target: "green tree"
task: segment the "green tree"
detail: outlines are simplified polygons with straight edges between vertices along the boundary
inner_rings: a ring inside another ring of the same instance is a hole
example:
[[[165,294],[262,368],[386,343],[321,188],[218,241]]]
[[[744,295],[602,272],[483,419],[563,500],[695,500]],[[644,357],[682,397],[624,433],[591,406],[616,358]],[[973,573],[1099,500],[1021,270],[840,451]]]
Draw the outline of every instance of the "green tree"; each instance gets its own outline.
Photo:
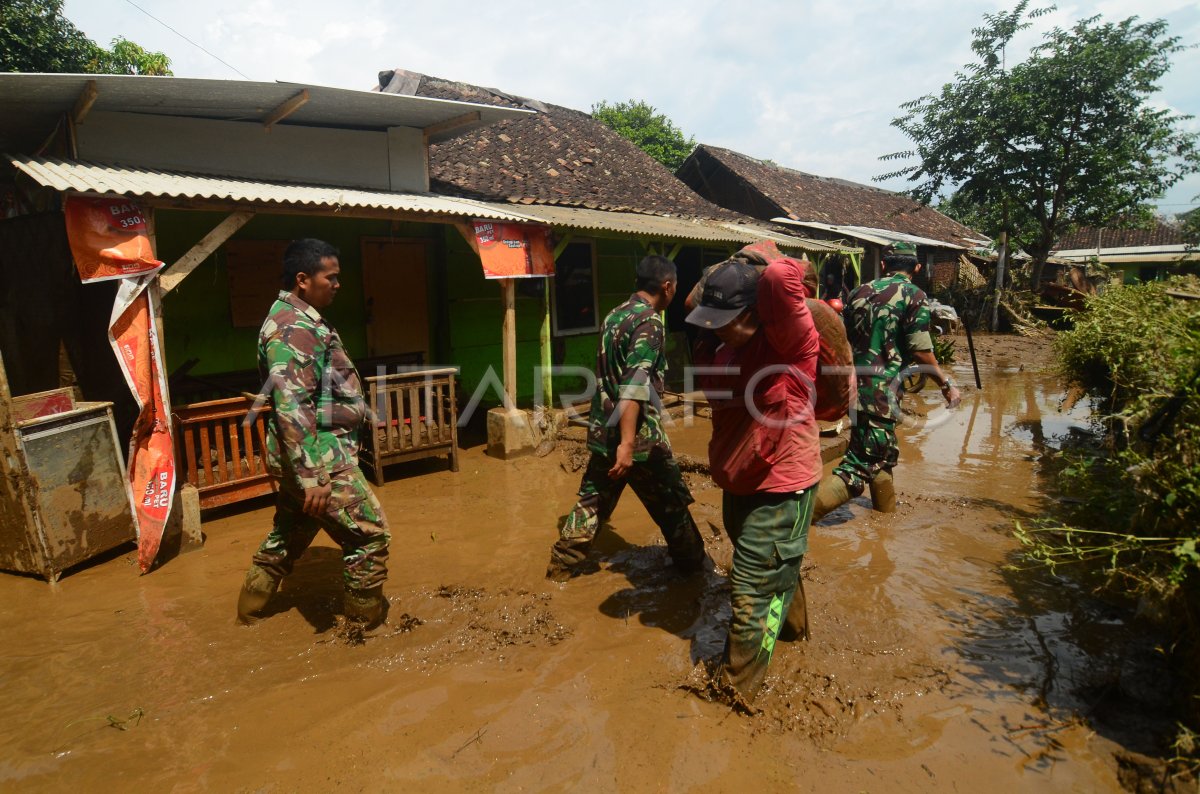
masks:
[[[161,52],[149,52],[132,42],[120,37],[113,40],[111,50],[103,48],[90,39],[63,15],[63,0],[0,0],[0,71],[15,72],[143,74],[148,75],[171,75],[169,58]]]
[[[696,146],[694,137],[686,137],[664,114],[658,113],[654,107],[643,101],[632,101],[611,103],[602,101],[592,106],[592,116],[635,144],[674,173]]]
[[[905,176],[914,183],[909,193],[927,204],[947,188],[957,188],[956,201],[965,206],[985,207],[1000,217],[999,228],[1031,237],[1023,245],[1034,258],[1033,280],[1038,283],[1046,257],[1057,239],[1074,225],[1135,225],[1149,220],[1152,210],[1147,204],[1186,175],[1200,170],[1200,135],[1182,130],[1180,123],[1190,118],[1150,106],[1148,101],[1171,66],[1171,56],[1183,49],[1177,37],[1168,36],[1166,21],[1139,22],[1136,16],[1111,24],[1094,15],[1066,30],[1056,27],[1018,65],[1006,67],[1005,52],[1014,35],[1050,9],[1028,10],[1028,0],[1022,0],[1013,11],[986,15],[982,26],[973,30],[975,59],[938,92],[901,105],[904,114],[891,122],[914,142],[914,149],[883,156],[884,160],[917,158],[916,162],[877,179]],[[1022,217],[1033,225],[1022,232]]]

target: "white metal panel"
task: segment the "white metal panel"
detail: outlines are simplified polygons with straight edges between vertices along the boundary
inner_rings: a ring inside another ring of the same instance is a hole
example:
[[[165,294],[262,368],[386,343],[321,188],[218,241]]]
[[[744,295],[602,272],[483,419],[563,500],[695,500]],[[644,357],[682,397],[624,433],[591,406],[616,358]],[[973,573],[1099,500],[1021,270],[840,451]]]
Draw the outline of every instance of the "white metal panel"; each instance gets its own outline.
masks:
[[[80,160],[119,163],[137,167],[230,176],[273,181],[341,185],[380,190],[393,189],[390,183],[388,137],[386,132],[277,125],[268,132],[258,123],[94,111],[76,130]],[[414,166],[423,167],[422,155],[417,152]],[[405,188],[412,189],[417,181],[410,179]]]

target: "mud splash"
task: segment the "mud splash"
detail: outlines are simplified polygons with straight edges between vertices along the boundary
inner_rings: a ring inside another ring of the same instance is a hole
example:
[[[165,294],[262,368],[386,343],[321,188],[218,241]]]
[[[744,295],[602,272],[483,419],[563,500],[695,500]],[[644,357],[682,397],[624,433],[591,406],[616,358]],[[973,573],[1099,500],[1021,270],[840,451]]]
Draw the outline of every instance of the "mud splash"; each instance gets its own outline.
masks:
[[[569,451],[504,464],[468,449],[457,476],[430,462],[396,470],[380,494],[394,529],[390,623],[347,644],[337,633],[341,556],[323,537],[300,562],[258,626],[244,629],[233,624],[234,600],[245,566],[271,519],[267,506],[205,523],[207,545],[139,578],[133,554],[73,573],[54,588],[28,577],[0,576],[4,697],[0,705],[0,787],[39,790],[101,786],[282,791],[331,789],[684,791],[706,787],[766,790],[1121,790],[1113,749],[1136,744],[1129,734],[1103,728],[1105,709],[1133,715],[1135,735],[1154,718],[1146,648],[1114,609],[1043,573],[1012,571],[1011,521],[1045,509],[1038,458],[1087,417],[1082,407],[1062,414],[1056,379],[1036,369],[1039,350],[1019,340],[990,346],[983,341],[985,391],[968,390],[963,407],[940,422],[936,391],[921,396],[912,407],[925,417],[904,429],[896,514],[873,514],[862,499],[828,516],[814,531],[804,569],[813,640],[779,645],[756,716],[743,717],[680,690],[698,661],[719,651],[729,613],[725,577],[732,551],[720,530],[720,491],[694,472],[695,514],[718,569],[700,580],[682,580],[670,571],[661,537],[630,493],[596,543],[595,571],[559,586],[541,578],[556,521],[572,504],[579,475],[562,464]],[[671,430],[681,451],[703,455],[706,426]]]

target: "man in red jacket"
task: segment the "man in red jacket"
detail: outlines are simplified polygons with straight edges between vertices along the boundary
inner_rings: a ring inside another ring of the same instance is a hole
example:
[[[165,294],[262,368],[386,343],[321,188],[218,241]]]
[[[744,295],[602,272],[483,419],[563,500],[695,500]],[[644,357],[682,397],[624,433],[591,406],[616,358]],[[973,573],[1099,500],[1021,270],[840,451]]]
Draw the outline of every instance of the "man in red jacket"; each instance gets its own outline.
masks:
[[[747,703],[757,696],[799,580],[799,572],[807,544],[815,490],[822,473],[818,429],[813,411],[819,338],[806,302],[804,279],[810,264],[783,257],[774,261],[759,275],[755,267],[737,259],[711,270],[699,305],[686,320],[706,331],[697,342],[694,360],[697,366],[722,369],[718,374],[700,377],[712,410],[713,435],[709,448],[711,476],[723,489],[723,522],[734,547],[731,581],[732,616],[720,675],[721,683],[732,687]]]

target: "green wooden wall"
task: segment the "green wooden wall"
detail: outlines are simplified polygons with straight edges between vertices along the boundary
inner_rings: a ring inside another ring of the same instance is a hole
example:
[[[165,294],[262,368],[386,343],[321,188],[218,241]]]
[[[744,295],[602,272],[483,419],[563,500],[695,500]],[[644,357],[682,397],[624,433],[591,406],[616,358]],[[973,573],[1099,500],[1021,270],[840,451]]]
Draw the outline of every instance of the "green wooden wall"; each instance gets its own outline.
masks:
[[[454,227],[443,224],[394,224],[390,221],[259,214],[231,239],[287,240],[305,236],[324,239],[340,249],[342,290],[327,316],[338,329],[352,357],[364,357],[366,349],[361,258],[361,237],[428,238],[431,365],[460,367],[463,404],[476,391],[490,366],[499,380],[502,374],[502,303],[499,283],[484,279],[479,260]],[[194,357],[200,360],[191,371],[195,375],[254,369],[257,328],[233,328],[225,257],[221,248],[164,299],[164,331],[168,372]],[[647,251],[636,239],[594,238],[599,318],[604,316],[634,291],[634,266]],[[535,393],[535,368],[541,364],[539,337],[545,306],[540,289],[534,298],[519,291],[516,303],[518,403],[529,406]],[[221,213],[160,209],[155,215],[158,256],[168,262],[176,261],[225,216]],[[597,334],[553,337],[553,364],[594,368]],[[556,394],[583,391],[583,379],[559,375],[553,385]],[[491,389],[482,398],[486,405],[500,404],[500,395]],[[704,252],[705,265],[722,258],[722,252]],[[573,243],[589,239],[573,235]]]

